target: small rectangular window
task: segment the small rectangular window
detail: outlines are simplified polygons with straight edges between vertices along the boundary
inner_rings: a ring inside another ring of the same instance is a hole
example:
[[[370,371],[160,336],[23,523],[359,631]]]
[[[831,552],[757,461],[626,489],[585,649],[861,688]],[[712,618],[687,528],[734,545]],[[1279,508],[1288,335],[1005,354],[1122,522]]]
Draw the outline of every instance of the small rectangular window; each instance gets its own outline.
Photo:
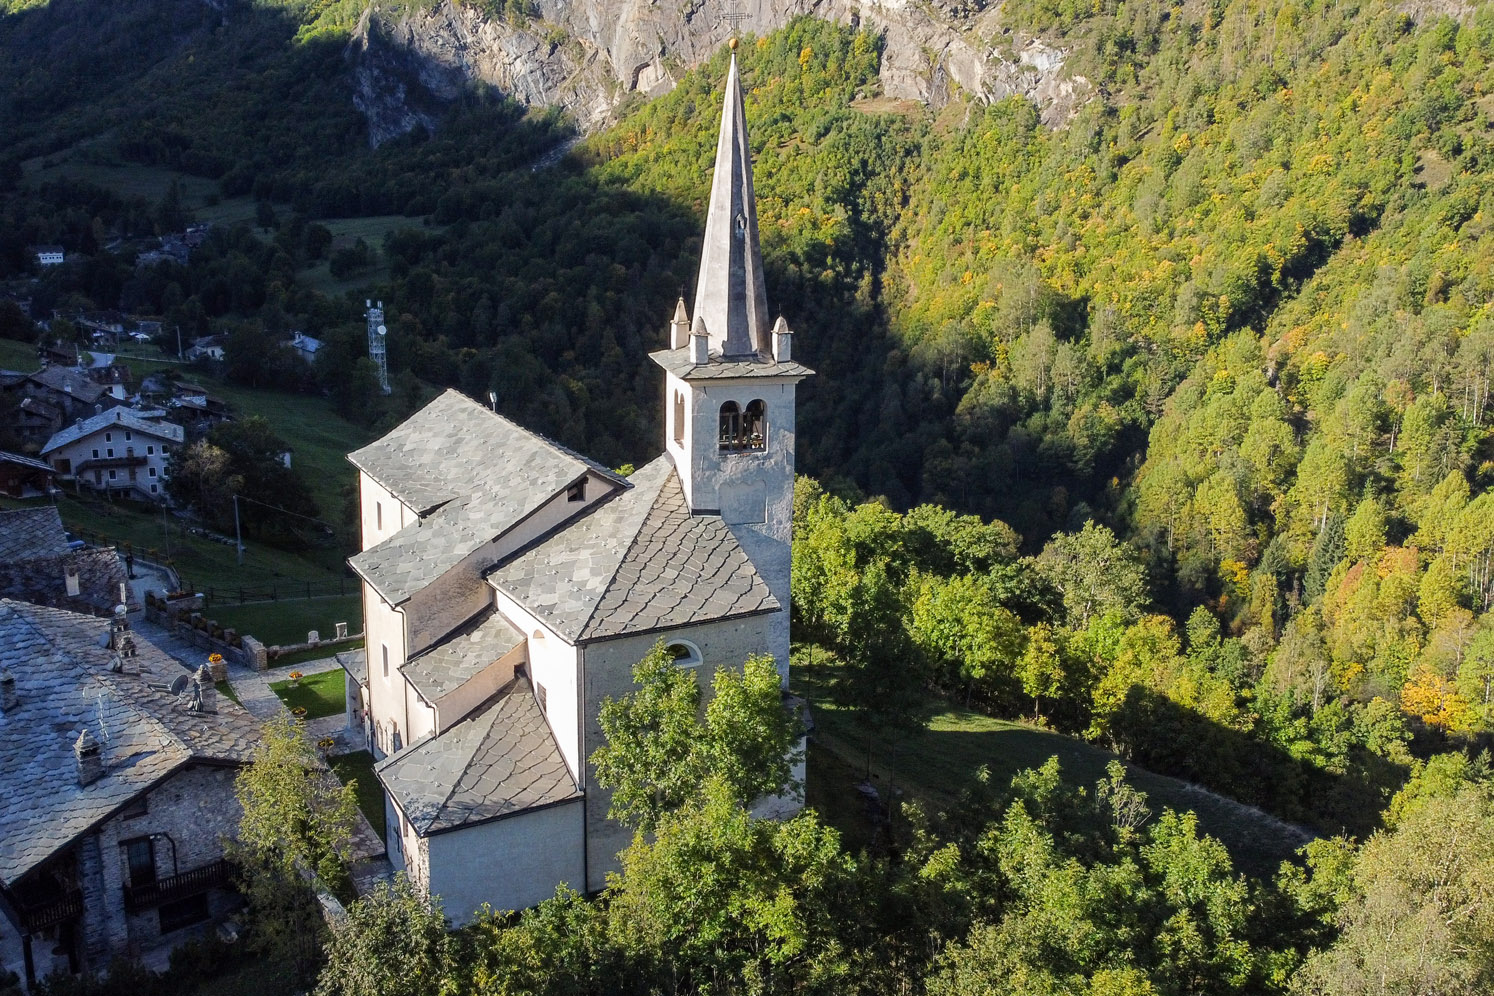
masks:
[[[389,678],[389,657],[387,645],[381,645],[382,661],[382,672],[385,679]]]
[[[158,492],[158,487],[155,483],[150,485],[150,490],[153,494]]]
[[[117,475],[115,470],[111,469],[110,468],[108,476],[111,481],[115,480]]]
[[[155,450],[154,445],[147,445],[147,455],[154,455]]]
[[[95,459],[99,458],[99,449],[92,449],[92,457]]]
[[[113,448],[107,448],[106,453],[107,457],[111,458],[114,456],[114,452]]]
[[[105,443],[112,442],[112,433],[106,431],[105,438]]]
[[[149,467],[149,476],[153,478],[157,476],[157,468],[153,467]]]
[[[376,529],[382,532],[382,508],[381,503],[376,501]]]
[[[586,483],[584,480],[569,487],[567,491],[567,502],[580,502],[585,500],[585,491]]]
[[[132,435],[130,431],[126,431],[124,434],[125,441],[132,441]]]
[[[547,704],[547,693],[545,688],[542,684],[536,683],[535,687],[537,700],[542,712],[547,716],[548,715]]]

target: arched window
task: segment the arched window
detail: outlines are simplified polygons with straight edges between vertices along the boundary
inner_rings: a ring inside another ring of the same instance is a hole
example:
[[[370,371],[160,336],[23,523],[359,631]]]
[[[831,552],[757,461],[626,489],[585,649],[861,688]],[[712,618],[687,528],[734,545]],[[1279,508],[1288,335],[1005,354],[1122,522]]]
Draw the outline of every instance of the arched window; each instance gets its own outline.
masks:
[[[676,641],[667,645],[666,651],[673,659],[676,665],[683,668],[696,668],[702,663],[702,657],[698,647],[687,641]]]
[[[685,429],[684,425],[685,415],[684,401],[682,392],[676,391],[674,400],[673,415],[673,438],[675,443],[682,446],[684,441]]]
[[[719,438],[719,448],[724,451],[736,449],[741,430],[741,416],[739,407],[734,401],[728,401],[721,406],[720,413]]]
[[[759,399],[748,403],[745,412],[734,402],[728,401],[721,406],[719,441],[719,450],[732,452],[759,451],[765,449],[766,435],[765,403]]]
[[[744,449],[759,451],[765,449],[766,435],[765,403],[761,399],[752,401],[748,404],[744,413],[742,439]]]

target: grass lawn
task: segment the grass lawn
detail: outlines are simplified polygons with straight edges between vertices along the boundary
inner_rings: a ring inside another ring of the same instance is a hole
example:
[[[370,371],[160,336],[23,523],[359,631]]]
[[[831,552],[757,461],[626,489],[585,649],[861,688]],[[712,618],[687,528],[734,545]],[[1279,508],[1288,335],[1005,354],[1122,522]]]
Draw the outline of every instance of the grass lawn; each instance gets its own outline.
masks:
[[[35,346],[28,343],[6,339],[0,339],[0,369],[29,373],[37,370],[40,366]]]
[[[367,750],[328,758],[330,765],[337,777],[345,784],[354,780],[359,807],[374,830],[381,839],[386,839],[385,808],[383,792],[373,772],[373,759]]]
[[[872,736],[871,782],[885,802],[889,792],[904,792],[940,809],[953,805],[983,764],[989,769],[993,785],[1004,785],[1018,771],[1039,766],[1056,755],[1068,781],[1091,786],[1105,776],[1105,766],[1116,755],[1066,735],[936,702],[922,730],[900,737]],[[868,833],[865,802],[837,782],[866,780],[868,729],[855,711],[837,707],[825,693],[824,680],[828,665],[805,666],[802,655],[796,656],[791,679],[796,692],[810,701],[816,726],[807,785],[810,800],[852,840]],[[1263,813],[1166,776],[1128,765],[1128,780],[1147,795],[1154,811],[1164,807],[1197,813],[1201,829],[1220,840],[1230,850],[1238,868],[1260,874],[1271,873],[1307,839]]]
[[[215,682],[215,687],[219,693],[223,695],[238,705],[242,706],[242,703],[228,680]]]
[[[292,467],[306,484],[320,510],[319,518],[334,525],[341,521],[343,507],[356,484],[357,473],[345,455],[373,440],[375,434],[338,416],[329,400],[321,397],[255,389],[219,381],[208,381],[205,385],[212,394],[225,400],[241,415],[260,415],[267,419],[276,433],[293,448]]]
[[[309,630],[317,630],[324,639],[333,637],[336,622],[347,622],[350,634],[362,631],[362,610],[361,597],[355,593],[350,595],[295,599],[237,605],[220,602],[209,606],[206,612],[224,626],[255,637],[268,646],[284,645],[305,642]],[[350,591],[357,591],[357,580],[351,580],[348,585]],[[330,656],[330,651],[322,651],[320,657]]]
[[[270,689],[292,710],[299,707],[306,709],[305,719],[311,719],[339,714],[345,710],[345,673],[340,667],[304,677],[295,685],[288,679],[270,684]]]
[[[185,587],[197,590],[213,587],[230,588],[239,585],[265,586],[282,579],[297,581],[335,582],[343,575],[340,550],[320,551],[323,564],[293,552],[247,540],[243,567],[238,564],[233,546],[186,533],[186,522],[151,506],[133,502],[97,500],[86,491],[81,495],[65,493],[56,501],[65,527],[90,542],[123,546],[127,544],[144,557],[175,567]],[[0,499],[0,508],[26,507],[44,503],[46,499]]]

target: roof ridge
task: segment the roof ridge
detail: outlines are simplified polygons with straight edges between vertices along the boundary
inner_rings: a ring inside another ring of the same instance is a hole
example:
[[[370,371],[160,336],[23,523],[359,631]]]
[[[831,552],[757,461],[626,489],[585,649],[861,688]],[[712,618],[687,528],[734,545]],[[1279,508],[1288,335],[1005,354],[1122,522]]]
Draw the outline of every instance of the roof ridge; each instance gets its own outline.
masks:
[[[590,630],[592,622],[607,596],[618,581],[622,566],[639,543],[645,532],[645,526],[663,498],[665,490],[671,478],[678,476],[678,470],[671,460],[670,467],[643,516],[640,518],[638,526],[627,546],[618,560],[617,567],[611,575],[581,624],[577,629],[577,640],[584,639]],[[667,452],[660,457],[668,457]]]

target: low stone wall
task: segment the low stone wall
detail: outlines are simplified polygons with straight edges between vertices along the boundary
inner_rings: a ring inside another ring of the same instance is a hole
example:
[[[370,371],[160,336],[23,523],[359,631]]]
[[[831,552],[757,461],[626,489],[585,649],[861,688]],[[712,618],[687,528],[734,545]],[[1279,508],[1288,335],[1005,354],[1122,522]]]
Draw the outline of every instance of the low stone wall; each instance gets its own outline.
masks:
[[[338,648],[359,642],[365,637],[361,632],[337,638],[280,646],[270,646],[267,651],[268,657],[271,662],[282,656],[317,649],[326,649],[330,655],[336,652]]]
[[[264,645],[252,636],[240,634],[232,628],[225,628],[202,613],[202,597],[195,594],[155,592],[147,592],[145,611],[148,620],[169,630],[177,637],[206,651],[205,657],[215,652],[236,664],[262,671],[268,668],[268,654]]]

